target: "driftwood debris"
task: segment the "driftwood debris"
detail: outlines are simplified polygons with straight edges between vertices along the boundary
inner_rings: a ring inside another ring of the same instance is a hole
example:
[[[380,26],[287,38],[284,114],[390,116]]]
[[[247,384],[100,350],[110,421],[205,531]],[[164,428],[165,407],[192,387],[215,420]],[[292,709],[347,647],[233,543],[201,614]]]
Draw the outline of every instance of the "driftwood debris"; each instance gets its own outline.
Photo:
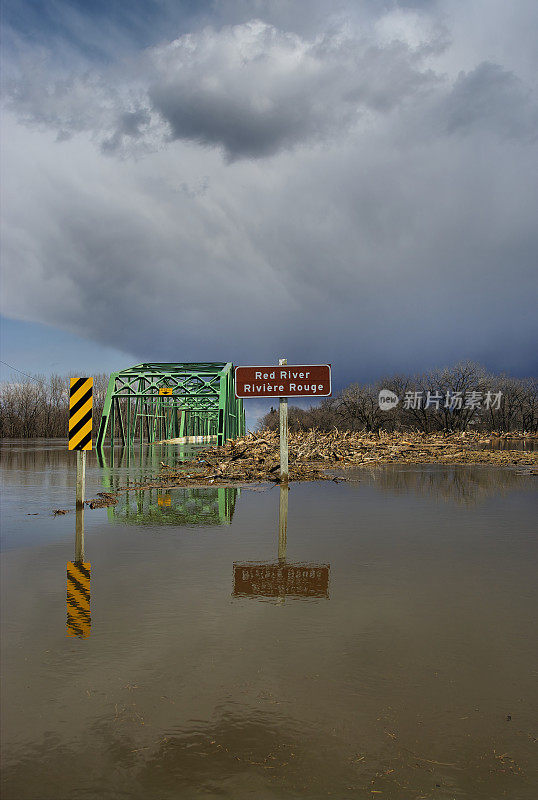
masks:
[[[103,492],[98,494],[96,498],[86,501],[86,505],[91,509],[102,508],[117,504],[118,503],[118,499],[116,495],[109,493]]]
[[[371,467],[379,464],[402,463],[487,464],[501,466],[537,467],[538,452],[526,450],[492,449],[490,438],[475,433],[431,434],[400,432],[375,434],[362,432],[339,431],[335,429],[330,432],[312,431],[289,433],[289,479],[293,481],[318,480],[332,480],[334,476],[326,470],[353,467]],[[244,482],[279,481],[279,441],[277,432],[265,430],[236,440],[228,440],[223,446],[204,449],[193,459],[171,467],[163,465],[158,481],[151,484],[165,486]],[[502,447],[507,447],[506,436]]]

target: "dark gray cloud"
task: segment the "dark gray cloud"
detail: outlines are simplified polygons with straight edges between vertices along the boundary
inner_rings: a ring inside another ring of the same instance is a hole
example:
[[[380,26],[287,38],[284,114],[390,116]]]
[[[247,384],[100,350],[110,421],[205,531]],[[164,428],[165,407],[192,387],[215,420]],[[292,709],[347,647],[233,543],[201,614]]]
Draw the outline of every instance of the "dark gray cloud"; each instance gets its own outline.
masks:
[[[369,37],[345,24],[310,38],[282,31],[260,20],[216,29],[208,27],[146,51],[142,57],[106,72],[91,70],[65,77],[43,70],[36,72],[27,61],[21,75],[8,81],[11,106],[24,123],[55,130],[60,140],[88,131],[106,155],[139,155],[164,146],[167,141],[180,140],[220,149],[228,161],[244,158],[263,158],[299,146],[328,142],[371,126],[373,118],[379,115],[407,114],[407,122],[397,121],[404,136],[420,125],[419,137],[449,133],[463,135],[473,131],[533,140],[538,122],[538,105],[530,87],[511,71],[486,60],[452,78],[433,68],[436,56],[442,55],[448,46],[437,26],[412,18],[389,15]]]
[[[288,33],[283,33],[259,20],[217,31],[209,29],[174,42],[154,53],[154,67],[159,75],[148,92],[152,105],[170,125],[172,138],[194,141],[202,145],[221,146],[229,159],[268,156],[294,145],[326,138],[350,126],[368,112],[387,112],[437,81],[432,71],[421,69],[420,55],[402,42],[392,42],[382,46],[339,31],[310,41]]]
[[[153,48],[114,69],[63,76],[56,68],[20,72],[5,119],[3,310],[11,316],[54,324],[137,355],[138,360],[234,360],[240,363],[270,362],[281,354],[296,362],[332,361],[338,383],[470,358],[485,361],[489,367],[522,373],[537,369],[535,296],[538,257],[535,116],[535,98],[521,49],[496,62],[490,46],[472,39],[459,17],[448,35],[438,35],[446,20],[444,12],[399,9],[373,13],[364,5],[361,26],[352,18],[302,33],[262,22],[198,29]]]
[[[386,113],[438,85],[441,79],[422,63],[431,52],[432,42],[417,48],[399,40],[380,42],[342,26],[309,39],[278,29],[257,19],[240,25],[203,29],[147,51],[137,62],[130,61],[121,69],[86,70],[66,77],[54,70],[37,70],[32,58],[21,64],[21,74],[9,82],[10,105],[24,123],[55,130],[61,139],[89,131],[106,154],[123,154],[139,150],[155,148],[167,140],[180,139],[211,147],[219,147],[228,159],[269,157],[284,149],[333,138],[373,114]]]
[[[510,71],[504,69],[499,65],[488,62],[483,62],[470,72],[460,74],[444,104],[448,132],[490,131],[509,137],[525,139],[536,139],[538,132],[538,108],[529,88],[525,87],[522,81]]]

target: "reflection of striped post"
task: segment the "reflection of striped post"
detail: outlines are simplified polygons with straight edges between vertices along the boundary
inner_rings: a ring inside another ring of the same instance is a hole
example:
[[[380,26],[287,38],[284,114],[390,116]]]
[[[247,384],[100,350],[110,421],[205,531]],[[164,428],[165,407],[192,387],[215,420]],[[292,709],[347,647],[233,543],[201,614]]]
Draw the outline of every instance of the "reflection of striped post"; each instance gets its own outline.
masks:
[[[92,450],[92,406],[93,378],[71,378],[70,391],[69,414],[69,439],[68,450]]]
[[[90,563],[81,561],[67,562],[67,636],[85,638],[89,637],[91,627],[90,604]]]

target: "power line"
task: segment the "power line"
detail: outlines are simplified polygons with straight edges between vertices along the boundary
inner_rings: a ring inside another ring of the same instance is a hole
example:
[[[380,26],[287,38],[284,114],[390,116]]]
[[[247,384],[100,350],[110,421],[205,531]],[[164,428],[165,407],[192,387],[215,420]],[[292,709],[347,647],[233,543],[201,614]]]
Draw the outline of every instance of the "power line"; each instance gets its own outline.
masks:
[[[42,379],[36,377],[28,374],[2,360],[0,360],[0,364],[1,363],[10,368],[31,379],[37,382],[43,382]]]

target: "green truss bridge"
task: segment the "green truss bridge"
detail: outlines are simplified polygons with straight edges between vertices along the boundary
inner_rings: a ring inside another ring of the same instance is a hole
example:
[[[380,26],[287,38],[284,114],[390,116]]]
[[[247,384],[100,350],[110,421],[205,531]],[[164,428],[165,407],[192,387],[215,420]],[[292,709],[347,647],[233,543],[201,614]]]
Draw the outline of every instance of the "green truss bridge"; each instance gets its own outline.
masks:
[[[198,441],[213,441],[222,445],[226,439],[242,436],[245,431],[245,415],[242,400],[235,397],[234,384],[235,375],[232,363],[209,362],[205,363],[145,363],[111,374],[105,400],[97,438],[97,448],[101,449],[107,439],[111,445],[119,438],[122,445],[129,446],[137,442],[154,442],[177,438],[186,442],[197,441],[197,437],[204,437]]]

